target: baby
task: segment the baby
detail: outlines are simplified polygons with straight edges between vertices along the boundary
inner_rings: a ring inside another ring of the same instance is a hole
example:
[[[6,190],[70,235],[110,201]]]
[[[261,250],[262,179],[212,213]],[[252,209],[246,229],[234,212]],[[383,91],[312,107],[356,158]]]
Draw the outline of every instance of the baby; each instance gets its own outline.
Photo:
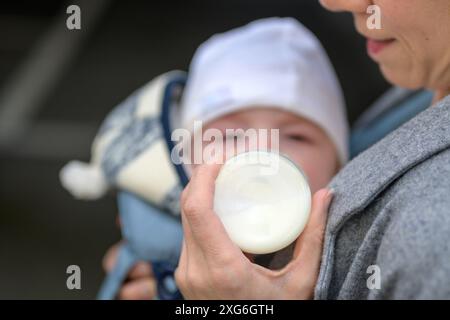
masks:
[[[170,163],[169,154],[174,154],[172,147],[176,141],[170,141],[170,130],[183,129],[195,137],[198,132],[195,123],[201,121],[203,133],[213,128],[229,140],[228,129],[278,130],[277,141],[259,141],[271,149],[275,143],[278,150],[302,168],[308,179],[312,193],[326,186],[347,159],[347,135],[348,127],[342,93],[332,67],[322,47],[314,35],[297,21],[290,18],[269,18],[253,22],[243,27],[213,36],[199,47],[192,60],[186,85],[169,119],[165,111],[166,99],[174,78],[179,79],[179,73],[172,73],[161,76],[129,98],[106,119],[93,146],[93,159],[90,165],[73,163],[61,172],[61,181],[78,198],[95,198],[103,194],[109,185],[114,185],[123,191],[118,195],[122,229],[126,242],[119,254],[116,266],[110,274],[99,295],[103,299],[113,298],[130,267],[139,260],[152,262],[154,274],[159,280],[158,288],[159,298],[171,298],[161,292],[174,292],[174,283],[167,282],[177,265],[183,235],[176,204],[181,188],[198,163],[177,165]],[[289,260],[290,253],[288,248],[274,255],[256,257],[254,261],[271,268],[279,268]],[[207,147],[211,139],[201,137],[201,147]],[[163,100],[162,116],[158,113]]]
[[[312,33],[295,20],[290,18],[270,18],[253,22],[244,27],[214,36],[199,47],[192,60],[188,80],[183,95],[181,106],[180,126],[194,132],[194,122],[202,121],[202,132],[215,128],[227,139],[237,138],[227,134],[233,130],[278,130],[276,145],[279,152],[287,156],[302,169],[307,176],[312,193],[327,185],[347,159],[347,134],[348,128],[343,100],[339,85],[331,65],[322,47]],[[269,267],[280,268],[288,258],[272,260]],[[203,149],[210,143],[209,139],[202,139]],[[262,144],[270,146],[275,141],[269,141]],[[188,173],[197,164],[187,167]]]

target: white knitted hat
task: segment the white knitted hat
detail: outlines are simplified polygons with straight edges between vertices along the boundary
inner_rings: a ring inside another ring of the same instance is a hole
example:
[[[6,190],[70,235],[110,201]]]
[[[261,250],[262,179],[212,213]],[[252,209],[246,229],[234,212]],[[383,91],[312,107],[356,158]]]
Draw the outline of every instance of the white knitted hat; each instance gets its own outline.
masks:
[[[256,106],[278,107],[308,119],[320,126],[334,142],[342,164],[348,160],[348,126],[343,95],[333,68],[321,44],[313,34],[294,18],[268,18],[252,22],[247,25],[212,37],[200,46],[196,52],[191,63],[188,80],[182,99],[181,127],[192,129],[194,121],[207,122],[229,113]]]

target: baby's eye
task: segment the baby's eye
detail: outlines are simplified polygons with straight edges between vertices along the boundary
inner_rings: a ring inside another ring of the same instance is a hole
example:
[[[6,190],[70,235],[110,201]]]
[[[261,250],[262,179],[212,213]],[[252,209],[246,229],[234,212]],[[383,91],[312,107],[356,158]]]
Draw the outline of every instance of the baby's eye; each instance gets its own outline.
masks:
[[[238,141],[238,140],[243,138],[245,137],[239,134],[233,133],[228,133],[230,134],[225,134],[223,137],[224,140],[228,140],[232,141],[230,140]]]
[[[229,135],[225,135],[223,136],[223,140],[227,140],[231,141],[232,140],[237,141],[238,137],[238,136],[230,134]]]
[[[297,134],[290,134],[286,136],[288,137],[287,138],[294,141],[305,141],[306,139],[307,138],[303,135]]]

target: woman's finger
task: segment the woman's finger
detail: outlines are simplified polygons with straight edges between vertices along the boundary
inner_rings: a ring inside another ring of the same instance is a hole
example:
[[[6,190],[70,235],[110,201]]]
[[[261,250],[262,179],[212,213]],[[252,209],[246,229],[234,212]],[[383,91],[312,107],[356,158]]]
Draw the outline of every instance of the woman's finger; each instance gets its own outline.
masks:
[[[184,245],[188,246],[192,246],[191,245],[194,240],[193,237],[192,232],[190,229],[188,221],[185,219],[187,219],[184,214],[181,214],[181,220],[183,232],[183,241]]]
[[[189,257],[185,240],[183,240],[181,252],[177,269],[181,270],[182,272],[186,272],[187,268],[188,261],[188,257]]]
[[[221,263],[219,258],[224,251],[228,253],[236,249],[229,238],[219,218],[214,212],[213,207],[213,202],[215,181],[221,166],[217,164],[207,164],[196,168],[189,184],[189,189],[182,195],[182,217],[189,228],[192,239],[197,247],[204,253],[206,259]],[[190,245],[191,239],[187,239],[187,248],[190,253]]]
[[[312,274],[318,273],[319,268],[322,255],[324,236],[329,206],[333,196],[332,190],[322,189],[317,191],[313,197],[312,208],[310,218],[304,230],[296,243],[292,262],[296,269],[296,272],[300,272],[303,275],[309,275],[310,278]]]
[[[148,277],[146,278],[142,278],[138,280],[134,280],[127,283],[123,285],[119,293],[118,298],[122,300],[147,300],[154,299],[156,295],[156,281],[152,278]]]
[[[186,215],[187,220],[194,232],[201,231],[200,233],[207,233],[207,228],[204,227],[205,223],[209,221],[206,219],[214,215],[213,210],[213,201],[215,186],[215,180],[220,170],[220,166],[216,164],[206,164],[198,167],[194,170],[189,183],[182,195],[181,200],[182,209]]]
[[[184,259],[187,265],[189,260],[194,261],[197,263],[201,263],[204,259],[203,253],[196,241],[192,233],[189,223],[187,222],[186,218],[183,213],[181,216],[183,232],[183,245],[185,249],[184,252]],[[181,262],[181,256],[180,259]]]
[[[188,261],[189,255],[187,249],[186,241],[184,239],[183,241],[182,248],[180,256],[179,263],[176,269],[174,274],[176,283],[180,291],[182,292],[183,296],[189,296],[188,284],[187,279],[188,265]]]

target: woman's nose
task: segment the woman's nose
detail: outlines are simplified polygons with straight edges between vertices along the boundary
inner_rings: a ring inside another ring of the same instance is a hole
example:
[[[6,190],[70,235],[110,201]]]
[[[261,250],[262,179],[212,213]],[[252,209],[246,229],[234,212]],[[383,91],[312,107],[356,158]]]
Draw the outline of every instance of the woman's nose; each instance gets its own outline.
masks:
[[[373,0],[319,0],[323,7],[331,11],[347,11],[353,13],[366,13],[368,7],[373,4]]]

